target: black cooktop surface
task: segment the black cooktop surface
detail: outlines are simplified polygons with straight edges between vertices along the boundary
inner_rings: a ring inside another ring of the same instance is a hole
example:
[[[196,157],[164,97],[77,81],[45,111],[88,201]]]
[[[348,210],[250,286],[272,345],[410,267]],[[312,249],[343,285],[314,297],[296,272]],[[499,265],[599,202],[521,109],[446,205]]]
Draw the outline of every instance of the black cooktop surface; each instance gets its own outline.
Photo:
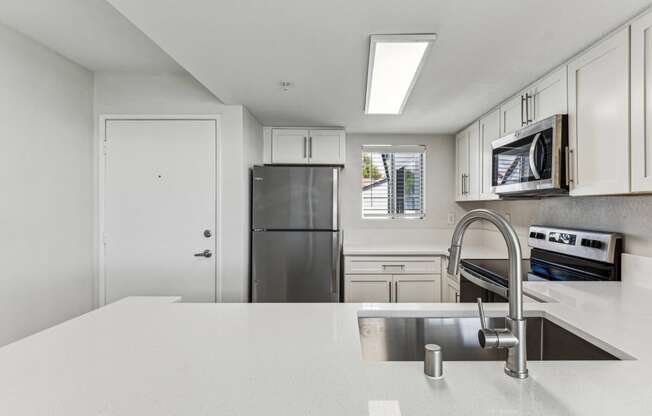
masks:
[[[479,274],[486,278],[490,279],[499,284],[506,287],[508,282],[509,260],[505,259],[463,259],[461,262],[462,267]],[[528,275],[531,271],[530,260],[522,260],[523,281],[528,281]]]

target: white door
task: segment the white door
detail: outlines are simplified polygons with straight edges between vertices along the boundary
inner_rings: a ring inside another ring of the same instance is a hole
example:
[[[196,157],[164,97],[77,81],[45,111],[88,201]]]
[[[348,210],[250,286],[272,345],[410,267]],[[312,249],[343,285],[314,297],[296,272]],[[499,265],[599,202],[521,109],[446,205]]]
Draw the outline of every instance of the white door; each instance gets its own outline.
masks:
[[[597,195],[626,193],[630,190],[629,177],[629,28],[625,28],[569,63],[568,68],[569,92],[569,146],[571,151],[570,188],[571,195]]]
[[[538,121],[557,114],[567,114],[568,93],[567,84],[567,68],[564,66],[537,82],[532,88],[533,99],[530,101],[533,107],[530,111],[533,121]]]
[[[272,129],[272,163],[289,164],[306,164],[309,162],[308,153],[308,143],[309,131],[301,129]]]
[[[392,275],[351,275],[346,277],[345,296],[345,302],[352,303],[385,303],[392,302]]]
[[[501,137],[511,133],[520,128],[524,125],[524,109],[522,100],[523,98],[521,94],[520,94],[500,105],[500,109]]]
[[[492,142],[500,137],[500,110],[496,109],[481,119],[479,123],[480,127],[480,180],[480,199],[487,200],[498,199],[498,195],[492,192],[492,169],[493,155]]]
[[[216,163],[216,147],[217,125],[215,120],[107,120],[106,125],[104,224],[105,241],[104,258],[105,303],[109,303],[127,296],[138,295],[181,295],[184,301],[215,301],[216,297],[216,215],[217,178]]]
[[[441,277],[438,275],[394,275],[395,294],[394,295],[395,302],[402,303],[426,303],[441,302]]]
[[[652,13],[648,13],[637,20],[632,24],[631,43],[631,129],[632,139],[631,166],[632,192],[652,192],[652,62]]]
[[[344,132],[337,130],[310,130],[309,155],[310,163],[315,164],[344,164]]]

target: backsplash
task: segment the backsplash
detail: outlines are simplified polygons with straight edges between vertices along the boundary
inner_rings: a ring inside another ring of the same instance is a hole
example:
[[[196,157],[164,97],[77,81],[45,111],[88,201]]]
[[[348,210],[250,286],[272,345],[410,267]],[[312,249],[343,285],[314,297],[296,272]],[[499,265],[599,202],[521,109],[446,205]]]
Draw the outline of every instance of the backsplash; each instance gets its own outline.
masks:
[[[597,230],[602,231],[620,232],[625,235],[625,252],[642,256],[652,257],[652,194],[641,196],[577,197],[565,197],[518,201],[491,201],[480,204],[464,205],[464,208],[471,209],[480,205],[511,216],[511,221],[522,238],[527,235],[527,227],[533,224]],[[485,229],[492,230],[492,226],[487,224]]]

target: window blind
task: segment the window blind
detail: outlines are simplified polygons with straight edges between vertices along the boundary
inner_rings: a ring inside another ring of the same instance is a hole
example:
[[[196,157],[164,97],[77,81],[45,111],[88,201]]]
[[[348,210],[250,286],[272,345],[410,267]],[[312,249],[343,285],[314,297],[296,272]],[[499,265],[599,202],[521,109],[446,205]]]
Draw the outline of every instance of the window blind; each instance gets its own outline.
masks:
[[[362,149],[362,217],[367,218],[423,218],[425,214],[425,155],[426,147],[422,145],[414,146],[384,145],[364,145]]]

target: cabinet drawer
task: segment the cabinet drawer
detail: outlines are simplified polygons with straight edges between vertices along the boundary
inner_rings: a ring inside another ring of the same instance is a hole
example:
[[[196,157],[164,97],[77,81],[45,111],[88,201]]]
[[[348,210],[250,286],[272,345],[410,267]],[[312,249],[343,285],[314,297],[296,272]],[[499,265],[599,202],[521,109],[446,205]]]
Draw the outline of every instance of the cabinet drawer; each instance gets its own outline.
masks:
[[[345,274],[441,274],[441,259],[438,257],[375,257],[347,256],[345,260]]]

